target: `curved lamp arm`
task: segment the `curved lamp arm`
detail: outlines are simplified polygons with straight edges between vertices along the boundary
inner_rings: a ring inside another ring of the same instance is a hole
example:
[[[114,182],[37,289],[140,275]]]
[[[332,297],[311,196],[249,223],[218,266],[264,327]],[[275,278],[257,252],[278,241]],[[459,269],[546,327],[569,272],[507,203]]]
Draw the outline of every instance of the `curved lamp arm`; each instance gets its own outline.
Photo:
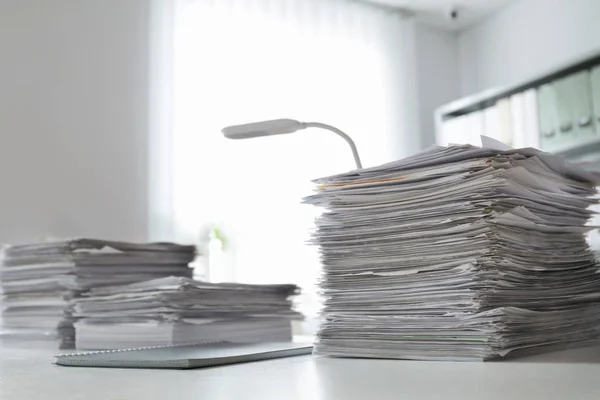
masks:
[[[276,135],[292,133],[307,128],[319,128],[331,131],[344,139],[350,146],[357,168],[362,170],[362,164],[354,141],[344,132],[332,126],[317,122],[309,122],[303,123],[295,120],[287,119],[279,119],[275,120],[265,121],[227,127],[222,129],[222,132],[225,137],[231,139],[245,139],[259,137]]]
[[[327,124],[316,122],[307,122],[302,124],[307,128],[311,127],[325,129],[330,131],[336,134],[344,139],[349,145],[351,149],[354,159],[356,165],[358,169],[362,169],[362,165],[358,151],[356,146],[354,142],[351,137],[339,129]]]

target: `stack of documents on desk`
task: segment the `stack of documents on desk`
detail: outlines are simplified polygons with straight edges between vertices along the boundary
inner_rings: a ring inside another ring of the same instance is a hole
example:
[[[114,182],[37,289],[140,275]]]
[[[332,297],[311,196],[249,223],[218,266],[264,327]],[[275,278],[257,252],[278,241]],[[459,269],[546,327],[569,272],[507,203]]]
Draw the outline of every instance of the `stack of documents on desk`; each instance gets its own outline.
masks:
[[[66,241],[13,246],[8,247],[3,250],[0,266],[0,284],[2,300],[3,331],[10,333],[15,333],[19,336],[47,336],[60,338],[65,348],[74,344],[72,306],[73,299],[92,288],[129,283],[168,276],[191,276],[192,272],[188,265],[195,256],[195,246],[184,246],[167,243],[138,244],[88,239],[79,239]]]
[[[76,349],[107,349],[146,346],[187,344],[209,341],[247,342],[245,343],[291,341],[291,320],[301,318],[300,314],[292,310],[291,296],[300,290],[294,285],[254,285],[227,283],[208,283],[185,278],[170,277],[140,283],[93,289],[85,296],[76,299],[74,310],[76,334]]]
[[[321,252],[323,267],[324,322],[315,349],[317,354],[334,356],[458,360],[481,360],[504,356],[516,350],[578,345],[597,342],[600,335],[600,270],[585,240],[586,224],[592,212],[587,208],[598,201],[592,198],[600,181],[597,175],[565,162],[562,158],[532,149],[498,150],[466,146],[433,147],[415,156],[395,162],[317,180],[318,192],[304,201],[325,208],[313,237]]]

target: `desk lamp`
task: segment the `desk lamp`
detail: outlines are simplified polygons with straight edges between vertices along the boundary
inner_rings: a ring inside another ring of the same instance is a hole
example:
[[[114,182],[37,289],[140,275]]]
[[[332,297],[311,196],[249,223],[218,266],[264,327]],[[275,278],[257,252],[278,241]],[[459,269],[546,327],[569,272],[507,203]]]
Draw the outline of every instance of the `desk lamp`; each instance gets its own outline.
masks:
[[[319,128],[331,131],[343,138],[349,145],[352,151],[355,162],[358,169],[362,169],[361,161],[354,141],[346,134],[340,130],[332,126],[317,122],[301,122],[289,119],[279,119],[275,120],[264,121],[226,127],[221,130],[225,137],[231,139],[245,139],[266,136],[278,135],[291,133],[308,128]]]

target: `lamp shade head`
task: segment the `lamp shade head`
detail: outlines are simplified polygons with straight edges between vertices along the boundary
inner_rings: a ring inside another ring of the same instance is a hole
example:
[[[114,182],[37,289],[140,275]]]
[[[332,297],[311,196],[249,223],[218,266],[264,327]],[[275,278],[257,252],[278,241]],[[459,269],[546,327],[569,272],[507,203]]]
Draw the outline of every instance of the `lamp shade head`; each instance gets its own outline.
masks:
[[[222,132],[225,137],[231,139],[243,139],[292,133],[305,128],[304,124],[298,121],[289,119],[279,119],[232,126],[223,128]]]

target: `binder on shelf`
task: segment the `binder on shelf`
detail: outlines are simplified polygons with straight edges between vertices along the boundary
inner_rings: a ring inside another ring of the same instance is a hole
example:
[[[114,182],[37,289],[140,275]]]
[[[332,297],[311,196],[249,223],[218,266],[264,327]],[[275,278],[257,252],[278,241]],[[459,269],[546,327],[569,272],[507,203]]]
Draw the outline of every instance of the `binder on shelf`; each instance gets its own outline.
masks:
[[[576,142],[579,143],[593,139],[596,135],[596,126],[594,117],[590,71],[583,71],[572,75],[569,77],[571,91],[570,92],[573,111],[573,123],[576,133]]]
[[[541,148],[546,151],[551,151],[559,147],[561,142],[559,124],[556,89],[553,83],[549,83],[541,86],[538,90],[538,108],[539,120],[540,140]]]

